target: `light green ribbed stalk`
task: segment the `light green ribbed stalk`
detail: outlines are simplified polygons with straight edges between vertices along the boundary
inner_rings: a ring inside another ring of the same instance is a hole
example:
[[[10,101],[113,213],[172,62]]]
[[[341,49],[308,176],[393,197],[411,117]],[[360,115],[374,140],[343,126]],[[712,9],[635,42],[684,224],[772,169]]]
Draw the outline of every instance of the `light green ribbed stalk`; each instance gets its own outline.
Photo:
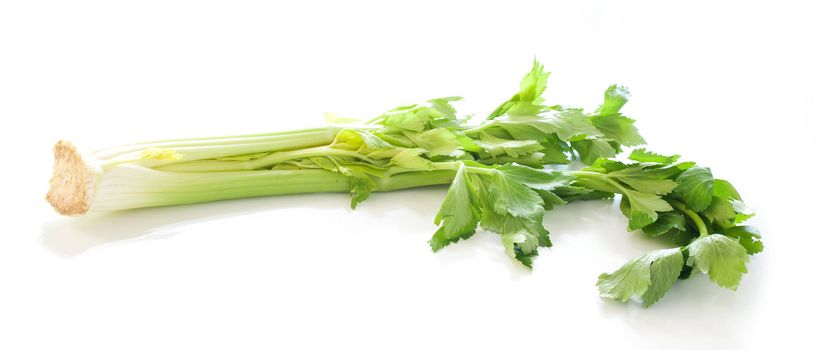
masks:
[[[127,165],[113,169],[105,174],[95,191],[91,206],[93,211],[104,211],[197,203],[230,199],[291,194],[304,193],[337,192],[350,192],[350,178],[343,175],[325,170],[282,170],[203,173],[179,173],[154,170],[136,166]],[[408,188],[450,183],[456,172],[451,170],[438,170],[434,171],[404,173],[375,179],[375,191],[390,191]]]

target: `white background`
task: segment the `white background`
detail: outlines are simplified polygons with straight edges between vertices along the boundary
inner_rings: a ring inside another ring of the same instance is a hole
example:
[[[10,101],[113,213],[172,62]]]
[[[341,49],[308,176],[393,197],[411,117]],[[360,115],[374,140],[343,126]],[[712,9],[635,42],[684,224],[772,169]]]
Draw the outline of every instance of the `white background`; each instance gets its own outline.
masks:
[[[159,1],[3,1],[0,5],[0,108],[2,155],[0,250],[0,349],[363,348],[502,348],[717,349],[808,346],[814,335],[816,257],[815,198],[818,98],[815,9],[792,1],[710,1],[662,2],[640,1],[503,2],[497,5],[416,1],[402,3],[339,1],[273,5],[267,2]],[[542,252],[531,273],[505,257],[498,236],[484,232],[433,255],[425,242],[435,230],[432,220],[446,189],[431,188],[376,195],[352,212],[345,194],[321,194],[242,200],[78,218],[59,218],[43,200],[51,165],[50,147],[61,138],[89,147],[168,137],[273,131],[321,124],[323,112],[366,119],[398,104],[457,94],[467,97],[460,110],[480,116],[511,95],[535,56],[553,72],[546,98],[551,102],[595,108],[609,83],[629,85],[634,99],[625,107],[655,151],[683,154],[733,182],[758,214],[752,221],[765,234],[766,252],[753,258],[739,291],[721,290],[701,275],[680,283],[651,309],[599,299],[594,285],[597,275],[660,245],[625,230],[626,222],[611,201],[570,204],[546,215],[555,246]]]

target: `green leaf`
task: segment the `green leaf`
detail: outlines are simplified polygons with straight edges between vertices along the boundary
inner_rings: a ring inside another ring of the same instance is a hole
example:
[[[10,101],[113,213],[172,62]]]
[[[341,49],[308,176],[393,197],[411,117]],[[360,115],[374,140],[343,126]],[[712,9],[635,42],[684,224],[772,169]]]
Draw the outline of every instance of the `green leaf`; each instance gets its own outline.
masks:
[[[644,165],[634,164],[622,169],[608,173],[608,176],[615,178],[625,183],[637,191],[662,195],[669,193],[677,186],[677,183],[668,179],[657,178],[654,173],[644,170]]]
[[[615,186],[604,177],[602,176],[583,176],[581,177],[577,177],[574,184],[586,188],[598,191],[616,193],[620,192],[619,188]]]
[[[381,149],[392,148],[393,146],[387,142],[381,139],[377,136],[365,130],[359,129],[353,131],[359,135],[364,145],[370,150],[377,150]]]
[[[625,87],[617,85],[612,85],[605,91],[604,102],[597,110],[597,115],[590,118],[593,125],[607,138],[625,146],[634,146],[643,144],[646,142],[639,133],[637,128],[633,125],[635,121],[620,114],[620,110],[629,99],[630,95],[629,91]]]
[[[518,113],[529,113],[532,111],[536,114],[543,100],[541,96],[546,88],[548,78],[551,72],[545,72],[543,66],[536,60],[534,60],[533,66],[530,72],[524,76],[520,84],[519,92],[498,107],[489,115],[488,119],[492,119],[501,115],[505,114],[511,109],[516,109]]]
[[[351,202],[351,206],[354,210],[358,204],[368,199],[376,184],[370,177],[366,176],[364,177],[350,177],[350,193],[352,198]]]
[[[481,150],[480,146],[475,143],[473,139],[462,132],[458,131],[453,132],[459,143],[461,149],[465,151],[472,152],[478,152]]]
[[[502,234],[501,239],[505,248],[507,255],[517,260],[525,266],[532,269],[533,258],[538,256],[539,238],[535,235],[526,231],[517,231],[519,232]]]
[[[680,184],[675,188],[674,193],[680,195],[684,203],[692,210],[699,212],[706,209],[710,204],[712,200],[714,192],[713,188],[714,182],[710,169],[702,167],[693,167],[684,171],[676,177],[676,182]]]
[[[597,284],[601,296],[622,302],[626,302],[632,298],[642,298],[646,307],[653,304],[665,294],[673,285],[680,275],[684,262],[681,248],[674,248],[649,252],[627,263],[612,273],[604,273],[599,276]]]
[[[593,136],[601,136],[600,132],[594,125],[589,117],[580,109],[573,109],[555,110],[546,111],[541,117],[544,123],[551,125],[556,129],[555,132],[561,141],[569,141],[582,139]]]
[[[545,164],[566,164],[570,161],[566,152],[570,151],[568,144],[559,140],[555,134],[541,134],[534,139],[519,139],[515,133],[511,136],[520,142],[509,144],[500,144],[504,146],[513,146],[530,147],[530,149],[523,149],[524,152],[535,151],[528,154],[511,157],[504,161],[499,161],[496,159],[503,159],[504,154],[496,155],[497,156],[485,153],[481,154],[481,160],[485,159],[494,158],[490,161],[496,164],[515,162],[526,165],[540,167]],[[503,149],[499,149],[489,140],[505,140],[494,135],[489,134],[487,148],[493,149],[494,153],[503,153]],[[475,140],[477,145],[480,141]]]
[[[605,116],[619,113],[620,109],[627,103],[631,96],[630,93],[626,87],[618,85],[611,85],[606,89],[603,104],[598,109],[597,113],[602,116]]]
[[[538,208],[543,204],[543,200],[536,192],[500,171],[496,171],[492,179],[493,181],[489,187],[488,198],[493,210],[498,213],[503,214],[507,213],[516,217],[531,217],[538,212]]]
[[[480,181],[479,189],[481,206],[482,205],[480,225],[483,229],[500,234],[508,254],[526,266],[530,268],[534,257],[538,255],[536,247],[550,247],[552,244],[550,240],[548,231],[543,227],[543,220],[544,210],[542,206],[532,203],[532,212],[517,216],[512,215],[508,210],[496,210],[497,203],[495,181]]]
[[[599,158],[609,158],[613,157],[617,154],[617,150],[607,141],[598,139],[585,139],[587,140],[572,141],[571,144],[578,153],[582,162],[589,165]]]
[[[488,165],[504,164],[515,163],[531,167],[542,167],[544,164],[544,155],[539,152],[535,152],[526,156],[516,157],[511,157],[507,155],[503,155],[495,157],[488,155],[482,155],[479,159],[481,164]]]
[[[682,231],[677,229],[673,238],[673,243],[678,246],[686,246],[695,239],[699,237],[698,233],[693,230],[688,230]]]
[[[713,194],[720,198],[731,200],[740,200],[742,199],[738,192],[732,184],[726,180],[720,179],[713,179]]]
[[[733,209],[736,213],[736,216],[734,220],[734,224],[738,224],[754,216],[755,214],[752,209],[748,208],[745,203],[739,200],[733,200],[729,202],[731,202]]]
[[[592,165],[583,169],[584,170],[602,173],[609,173],[621,170],[633,165],[629,165],[615,160],[604,158],[599,158],[594,161]]]
[[[595,116],[590,119],[594,127],[596,127],[604,136],[625,146],[635,146],[645,144],[645,141],[639,133],[637,128],[633,125],[635,121],[627,117],[617,114],[607,115]]]
[[[541,113],[537,111],[530,114],[513,114],[500,117],[490,122],[494,125],[508,132],[515,140],[541,140],[552,134],[556,135],[561,141],[581,140],[589,137],[603,136],[591,122],[590,117],[583,113],[581,109],[561,109],[547,110]]]
[[[669,165],[663,165],[659,164],[655,165],[645,165],[645,172],[649,173],[654,176],[658,178],[674,178],[680,173],[695,166],[695,162],[683,162]]]
[[[646,233],[650,237],[657,237],[675,229],[683,231],[686,230],[686,224],[684,216],[682,214],[675,211],[671,211],[669,212],[665,212],[659,213],[656,221],[646,226],[642,227],[642,231]]]
[[[630,208],[629,215],[629,230],[634,230],[642,228],[654,222],[658,219],[658,212],[672,211],[672,207],[660,197],[653,194],[630,190],[626,190],[623,194],[627,199]]]
[[[497,167],[496,170],[501,172],[510,179],[523,184],[531,188],[547,191],[550,191],[559,186],[565,186],[573,181],[573,177],[559,171],[538,169],[533,168],[512,163]]]
[[[556,133],[557,129],[556,127],[544,121],[539,115],[531,114],[532,115],[517,116],[513,117],[505,116],[499,117],[490,122],[494,125],[504,130],[513,138],[517,140],[539,140],[544,138],[551,134]]]
[[[415,146],[413,142],[407,137],[403,135],[402,130],[397,130],[399,131],[392,130],[391,133],[387,133],[388,130],[380,130],[383,132],[375,131],[374,130],[373,134],[395,146],[411,148]]]
[[[544,147],[541,151],[543,155],[542,160],[542,164],[566,164],[570,161],[566,152],[570,150],[570,146],[560,140],[554,135],[548,135],[539,142]]]
[[[306,160],[302,160],[302,166],[306,165],[310,162],[314,163],[315,166],[322,169],[331,171],[341,173],[339,161],[334,157],[328,156],[323,157],[313,157]]]
[[[383,121],[383,125],[401,129],[420,132],[424,130],[429,121],[428,116],[419,116],[411,112],[400,112],[387,115]]]
[[[713,209],[720,209],[723,216],[720,226],[729,227],[742,222],[754,216],[754,212],[743,202],[737,190],[728,181],[721,179],[714,179],[713,186],[714,202],[718,202],[719,207]],[[734,214],[731,218],[728,214],[727,201]],[[713,207],[712,203],[708,210]]]
[[[618,179],[627,184],[634,189],[641,192],[654,193],[654,194],[663,195],[671,192],[677,185],[674,181],[666,179],[655,179],[639,177],[621,177]]]
[[[566,201],[556,194],[550,191],[544,190],[534,190],[541,197],[543,201],[542,205],[544,209],[549,210],[553,209],[556,205],[563,205],[567,203]]]
[[[377,136],[366,130],[360,129],[343,129],[336,135],[334,145],[332,146],[348,149],[356,150],[364,146],[370,150],[377,150],[390,148],[394,147],[391,144],[383,140]]]
[[[709,206],[702,212],[703,216],[707,218],[709,222],[714,223],[719,226],[724,227],[730,227],[735,226],[736,213],[731,202],[725,199],[714,196]]]
[[[513,247],[511,252],[514,253],[514,250],[520,250],[524,254],[529,254],[536,251],[539,245],[539,241],[536,236],[525,231],[521,231],[516,233],[511,234],[511,233],[502,235],[503,243],[509,242],[513,244],[512,247]],[[514,257],[515,253],[510,255]]]
[[[750,226],[736,226],[723,230],[721,233],[727,236],[735,238],[746,250],[750,254],[756,254],[762,252],[764,248],[759,231],[755,228]]]
[[[474,195],[474,190],[470,180],[465,166],[461,166],[456,175],[441,206],[435,219],[435,224],[441,226],[429,242],[434,252],[448,245],[461,239],[467,238],[475,233],[480,214]]]
[[[647,307],[652,305],[664,296],[672,287],[678,279],[684,266],[684,259],[680,248],[672,248],[656,252],[657,256],[651,266],[651,284],[642,296],[643,304]]]
[[[547,86],[547,81],[550,75],[550,72],[546,72],[541,64],[535,59],[533,62],[531,71],[523,77],[520,83],[520,89],[517,95],[520,101],[531,101],[537,103],[542,101],[542,96]]]
[[[346,176],[355,177],[366,177],[373,176],[381,178],[385,176],[385,169],[370,164],[354,161],[336,160],[337,157],[325,157],[329,160],[335,162],[335,169],[325,168],[328,170],[338,172]]]
[[[745,264],[749,259],[746,249],[735,239],[719,234],[713,234],[697,239],[688,245],[687,249],[689,253],[687,264],[710,276],[710,280],[722,287],[734,290],[738,287],[743,274],[747,272]]]
[[[537,115],[542,111],[544,107],[539,102],[525,101],[517,101],[509,106],[508,110],[506,111],[506,115],[511,116],[526,116]]]
[[[665,156],[652,152],[648,151],[643,148],[637,148],[631,152],[628,158],[632,160],[640,162],[657,163],[667,165],[674,163],[680,158],[680,155]]]
[[[381,124],[394,129],[418,132],[425,130],[429,126],[433,124],[439,127],[445,125],[454,126],[459,124],[454,115],[454,108],[447,102],[456,100],[456,98],[443,98],[441,99],[430,100],[428,106],[424,105],[411,105],[395,108],[382,115],[382,119]]]
[[[549,237],[549,232],[543,226],[542,217],[543,219],[544,209],[540,207],[535,209],[536,213],[527,217],[517,217],[509,215],[506,213],[498,213],[491,209],[491,205],[486,197],[481,212],[480,226],[485,230],[503,235],[526,231],[538,237],[540,246],[550,247],[552,244]]]
[[[482,133],[479,140],[475,140],[475,143],[479,145],[485,152],[492,156],[507,155],[514,158],[531,154],[544,148],[537,141],[531,140],[509,140],[498,138],[487,133]]]
[[[456,109],[452,106],[450,102],[459,101],[463,98],[459,96],[450,96],[452,97],[447,97],[432,99],[428,101],[431,108],[437,111],[447,119],[456,119]]]
[[[384,173],[383,169],[369,165],[363,165],[359,163],[350,163],[345,161],[343,157],[327,156],[321,157],[313,157],[300,160],[295,165],[300,169],[306,168],[315,169],[322,169],[338,173],[348,177],[351,199],[351,206],[354,210],[358,204],[368,199],[372,191],[376,188],[376,184],[372,177],[383,177]]]
[[[410,138],[417,146],[426,150],[429,157],[440,156],[459,156],[463,152],[460,148],[461,142],[453,132],[443,128],[438,128],[418,133],[406,133],[406,136]]]
[[[387,162],[393,157],[404,149],[392,147],[394,148],[388,148],[376,150],[365,153],[366,157],[376,160],[382,160]],[[358,159],[353,161],[358,162]],[[358,152],[363,154],[363,152]]]
[[[561,198],[550,191],[556,188],[567,185],[573,181],[573,177],[558,171],[550,171],[523,166],[512,163],[494,169],[500,172],[512,181],[522,184],[529,188],[533,189],[542,199],[541,204],[546,209],[550,210],[556,205],[561,205],[567,203]]]
[[[599,191],[577,186],[561,186],[554,189],[552,192],[558,195],[562,199],[567,202],[571,202],[579,200],[584,200],[607,199],[611,198],[615,195],[610,192]]]
[[[646,292],[650,282],[650,265],[652,261],[642,256],[638,258],[628,262],[619,269],[611,273],[603,273],[598,277],[597,286],[602,297],[609,298],[622,302],[626,302],[634,297],[640,297]]]
[[[343,164],[339,164],[339,161],[329,157],[316,157],[312,159],[326,169],[333,171],[328,163],[332,163],[337,168],[334,170],[349,177],[350,181],[351,207],[354,209],[360,203],[369,198],[370,194],[376,186],[376,184],[371,176],[382,176],[381,171],[370,168],[366,166]]]
[[[413,149],[405,149],[400,151],[391,158],[391,162],[395,165],[408,169],[423,170],[433,170],[433,163],[419,155],[424,151],[421,149],[411,148]]]

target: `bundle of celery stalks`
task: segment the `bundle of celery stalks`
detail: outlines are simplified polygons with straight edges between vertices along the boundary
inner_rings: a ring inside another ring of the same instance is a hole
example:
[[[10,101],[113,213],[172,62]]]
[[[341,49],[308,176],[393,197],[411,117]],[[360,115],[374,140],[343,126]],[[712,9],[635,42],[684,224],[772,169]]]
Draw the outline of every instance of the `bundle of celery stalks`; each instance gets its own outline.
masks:
[[[451,105],[461,97],[435,98],[424,103],[397,107],[365,123],[331,123],[321,128],[248,135],[168,140],[125,145],[84,153],[65,140],[56,143],[54,171],[47,199],[60,214],[70,215],[261,196],[319,192],[350,192],[353,208],[374,193],[449,183],[449,190],[434,221],[439,227],[429,241],[433,252],[474,234],[479,228],[499,234],[508,255],[530,268],[539,248],[552,246],[543,221],[544,212],[576,200],[608,199],[620,194],[620,210],[629,219],[628,230],[640,230],[650,237],[665,237],[671,248],[648,252],[613,272],[600,275],[597,284],[602,296],[625,302],[639,298],[646,307],[656,302],[679,280],[699,271],[724,288],[737,289],[750,255],[763,251],[758,230],[740,224],[753,215],[729,181],[714,178],[708,168],[636,147],[625,157],[617,157],[626,148],[646,143],[630,119],[619,112],[630,96],[626,88],[614,84],[605,91],[603,103],[594,111],[546,104],[542,97],[549,75],[537,61],[521,81],[519,92],[500,105],[479,124],[471,125]],[[570,166],[582,162],[586,167]]]

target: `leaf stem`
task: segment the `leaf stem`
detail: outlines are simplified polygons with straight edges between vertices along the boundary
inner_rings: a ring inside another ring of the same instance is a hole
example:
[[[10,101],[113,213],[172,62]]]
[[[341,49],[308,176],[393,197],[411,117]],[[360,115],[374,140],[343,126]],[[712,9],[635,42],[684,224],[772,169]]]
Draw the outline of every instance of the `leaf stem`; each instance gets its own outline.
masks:
[[[499,122],[491,120],[493,121],[486,121],[482,123],[478,126],[463,130],[464,133],[468,135],[470,134],[474,134],[479,133],[486,129],[490,127],[496,126]]]
[[[369,125],[377,123],[385,119],[384,115],[380,115],[365,122],[365,124]]]
[[[334,126],[327,127],[281,132],[219,137],[166,140],[146,142],[113,147],[93,152],[94,157],[103,161],[119,159],[138,160],[143,150],[150,148],[156,148],[169,149],[184,155],[184,161],[222,157],[236,155],[287,150],[324,145],[329,144],[341,128]],[[161,165],[165,163],[157,164],[138,164],[145,166]],[[148,161],[144,163],[152,163]]]
[[[608,192],[612,192],[626,195],[629,190],[613,179],[610,178],[607,174],[587,171],[578,170],[576,171],[567,171],[566,174],[577,177],[579,179],[588,179],[593,181],[589,183],[584,183],[584,185],[592,187],[598,186],[592,189]],[[599,181],[601,181],[601,187]]]
[[[700,237],[706,237],[709,233],[707,227],[702,218],[694,211],[688,208],[682,203],[676,200],[667,199],[667,201],[671,206],[687,215],[694,223],[699,233]]]
[[[317,147],[307,148],[296,150],[275,152],[261,158],[243,161],[217,160],[200,160],[188,162],[182,162],[156,167],[157,170],[171,171],[176,172],[209,172],[240,171],[255,170],[269,167],[287,161],[295,159],[312,157],[327,156],[344,156],[353,157],[371,163],[376,162],[372,159],[355,151],[337,149],[326,146],[321,146]]]

